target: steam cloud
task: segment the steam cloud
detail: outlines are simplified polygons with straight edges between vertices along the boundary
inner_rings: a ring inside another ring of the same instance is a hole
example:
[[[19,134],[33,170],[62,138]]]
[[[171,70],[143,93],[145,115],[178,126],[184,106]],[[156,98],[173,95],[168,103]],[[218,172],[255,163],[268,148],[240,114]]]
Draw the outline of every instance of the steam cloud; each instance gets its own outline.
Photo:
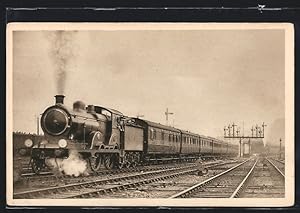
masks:
[[[50,49],[49,54],[55,68],[54,72],[55,76],[57,92],[57,94],[64,94],[67,77],[68,72],[72,69],[71,66],[76,60],[74,58],[76,54],[74,41],[76,33],[76,31],[55,31],[47,35],[49,39],[50,43]]]
[[[79,153],[75,151],[71,151],[68,158],[66,159],[56,159],[56,161],[55,163],[55,159],[52,158],[47,160],[46,164],[52,167],[54,174],[59,174],[63,173],[67,175],[78,177],[80,175],[88,176],[87,168],[88,169],[87,161],[83,159]]]

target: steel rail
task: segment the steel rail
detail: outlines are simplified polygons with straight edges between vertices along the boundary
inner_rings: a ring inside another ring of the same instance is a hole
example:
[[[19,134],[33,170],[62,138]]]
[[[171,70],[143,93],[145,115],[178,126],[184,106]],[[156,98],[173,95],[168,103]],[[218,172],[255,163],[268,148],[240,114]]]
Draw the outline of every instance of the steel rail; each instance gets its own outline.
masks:
[[[196,169],[190,169],[190,170],[178,172],[174,172],[170,174],[163,175],[156,177],[151,177],[148,179],[139,180],[134,182],[122,184],[122,185],[115,186],[105,189],[97,189],[92,191],[76,194],[78,195],[73,195],[64,197],[63,199],[74,198],[87,198],[87,197],[91,198],[98,195],[105,194],[111,192],[118,191],[126,189],[130,187],[134,187],[140,185],[149,183],[162,180],[169,178],[178,177],[179,175],[183,175],[191,173],[196,171]]]
[[[184,197],[184,195],[189,194],[194,191],[204,186],[214,180],[224,175],[237,168],[241,166],[247,162],[251,160],[252,159],[248,159],[231,168],[210,178],[191,187],[172,196],[167,199],[169,199],[181,197]]]
[[[266,158],[269,163],[275,168],[278,173],[280,173],[283,178],[285,178],[285,174],[283,174],[283,173],[272,161],[267,158]]]
[[[271,159],[284,165],[285,165],[285,162],[274,158],[271,158]]]
[[[91,177],[105,175],[114,175],[126,173],[131,172],[152,171],[162,169],[174,168],[174,165],[168,164],[162,166],[158,165],[146,166],[141,166],[134,168],[123,168],[119,170],[105,170],[92,172],[88,177]],[[51,172],[41,172],[40,174],[30,173],[25,173],[21,174],[21,178],[25,181],[27,182],[40,181],[54,181],[60,178],[67,179],[78,179],[82,177],[78,176],[80,177],[74,177],[66,175],[61,175],[57,176]],[[175,167],[178,167],[188,165],[195,165],[195,163],[183,163],[181,164],[175,165]],[[220,164],[220,162],[209,162],[204,165],[206,166],[212,166],[218,164]]]
[[[243,188],[245,183],[248,179],[252,173],[254,169],[255,168],[258,161],[258,158],[257,158],[254,164],[248,173],[236,189],[232,194],[230,197],[230,198],[234,198],[238,197],[240,192]]]
[[[22,178],[35,177],[48,176],[46,175],[51,176],[55,175],[51,172],[42,172],[38,174],[32,173],[22,173],[21,176]]]
[[[33,197],[45,195],[45,194],[50,195],[54,193],[61,192],[69,191],[73,189],[80,189],[87,188],[92,185],[96,186],[102,184],[133,179],[144,178],[148,176],[152,176],[156,174],[163,174],[167,172],[180,170],[185,169],[195,168],[195,164],[183,167],[170,168],[166,169],[162,169],[155,171],[151,171],[140,174],[135,174],[133,175],[114,178],[108,178],[95,181],[91,181],[76,183],[66,185],[62,186],[58,186],[52,187],[33,190],[16,193],[14,193],[14,197],[21,198],[27,197],[31,198]],[[209,163],[205,165],[208,168],[226,164],[235,163],[237,162],[235,161],[230,161],[228,162],[224,162],[217,164],[213,163]],[[192,169],[192,170],[188,172],[194,172],[198,169]]]
[[[163,166],[157,165],[140,167],[132,168],[123,168],[119,170],[107,170],[97,171],[90,173],[89,177],[99,176],[104,175],[114,175],[126,173],[131,172],[151,171],[162,169],[167,169],[171,167],[171,164],[167,164]],[[21,178],[25,180],[26,181],[38,181],[43,180],[47,181],[56,180],[59,178],[70,179],[77,179],[82,178],[81,176],[75,177],[67,175],[61,175],[57,176],[50,172],[48,175],[45,171],[42,175],[42,173],[37,175],[38,174],[32,173],[25,173],[21,174]],[[175,166],[176,167],[188,165],[196,165],[193,163],[183,163],[185,164]],[[172,168],[175,168],[173,164]]]
[[[106,194],[110,192],[118,191],[127,189],[129,187],[133,187],[139,185],[145,184],[161,180],[169,178],[177,177],[180,175],[185,175],[197,171],[197,169],[191,169],[184,171],[176,172],[176,170],[172,171],[170,171],[174,173],[159,176],[157,177],[151,177],[148,179],[139,180],[134,182],[122,184],[123,185],[114,186],[109,188],[103,189],[97,189],[92,191],[76,194],[78,195],[73,195],[64,197],[64,199],[71,198],[84,198],[88,197],[90,198],[97,195]],[[229,162],[224,162],[216,164],[215,163],[211,163],[205,167],[209,168],[226,164],[234,163],[237,161],[231,161]],[[185,169],[187,168],[183,168],[181,169]]]
[[[83,182],[75,183],[62,186],[58,186],[45,188],[32,190],[22,192],[14,193],[13,196],[16,197],[32,197],[33,195],[37,195],[39,196],[44,193],[49,194],[53,192],[57,192],[61,190],[65,191],[69,189],[83,188],[86,186],[104,184],[108,182],[114,182],[118,181],[127,180],[131,178],[140,178],[149,175],[153,175],[163,173],[170,171],[174,171],[182,169],[187,169],[195,167],[195,165],[191,165],[193,166],[179,167],[167,169],[162,169],[155,171],[153,171],[145,172],[141,174],[137,174],[126,176],[114,178],[108,179],[110,178],[105,179]]]

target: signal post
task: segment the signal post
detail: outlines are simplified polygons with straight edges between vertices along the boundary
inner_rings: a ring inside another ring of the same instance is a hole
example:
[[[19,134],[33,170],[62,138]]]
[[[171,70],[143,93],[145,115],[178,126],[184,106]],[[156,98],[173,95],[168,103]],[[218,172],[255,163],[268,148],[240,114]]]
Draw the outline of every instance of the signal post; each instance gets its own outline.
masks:
[[[261,127],[260,128],[257,124],[256,126],[251,128],[251,132],[252,132],[251,136],[248,136],[240,135],[240,128],[237,128],[236,132],[235,129],[236,125],[234,123],[230,125],[229,123],[228,128],[225,125],[224,130],[224,138],[231,139],[239,139],[239,157],[243,157],[244,155],[245,145],[248,144],[249,148],[249,155],[251,155],[251,142],[250,144],[251,139],[263,139],[264,137],[264,131],[266,126],[263,121],[263,123]],[[248,139],[248,142],[243,142],[244,139]],[[232,128],[232,133],[231,131]]]

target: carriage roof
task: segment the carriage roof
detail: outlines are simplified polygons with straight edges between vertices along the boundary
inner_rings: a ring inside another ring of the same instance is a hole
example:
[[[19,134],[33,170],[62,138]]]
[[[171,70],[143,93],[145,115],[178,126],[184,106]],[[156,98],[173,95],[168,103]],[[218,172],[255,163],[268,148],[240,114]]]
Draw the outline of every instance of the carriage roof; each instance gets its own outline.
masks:
[[[136,119],[144,122],[149,126],[165,130],[173,131],[174,132],[179,132],[177,133],[181,132],[176,128],[169,126],[163,125],[159,123],[157,123],[150,121],[142,119],[136,118]]]

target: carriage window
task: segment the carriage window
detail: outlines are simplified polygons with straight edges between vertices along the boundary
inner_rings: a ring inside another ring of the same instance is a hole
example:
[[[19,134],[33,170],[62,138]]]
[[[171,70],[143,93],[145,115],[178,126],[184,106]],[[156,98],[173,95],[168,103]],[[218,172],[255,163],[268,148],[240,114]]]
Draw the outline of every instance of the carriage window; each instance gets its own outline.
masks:
[[[153,134],[153,138],[156,139],[156,130],[154,128]]]
[[[102,109],[101,112],[101,114],[108,116],[110,119],[111,115],[111,112],[107,111],[106,109]]]
[[[161,137],[162,135],[161,139],[164,140],[164,132],[162,131]]]
[[[154,136],[154,132],[153,134],[154,131],[151,127],[150,132],[150,139],[153,140],[154,138],[153,139]]]

